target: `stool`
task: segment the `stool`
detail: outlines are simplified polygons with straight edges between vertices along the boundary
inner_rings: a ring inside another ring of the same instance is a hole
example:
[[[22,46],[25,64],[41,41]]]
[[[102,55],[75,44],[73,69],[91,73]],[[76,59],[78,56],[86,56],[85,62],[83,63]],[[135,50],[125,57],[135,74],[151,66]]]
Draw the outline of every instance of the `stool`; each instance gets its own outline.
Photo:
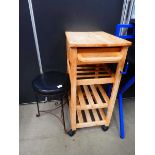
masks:
[[[35,116],[39,117],[40,116],[40,112],[47,112],[45,111],[40,111],[39,106],[39,96],[50,97],[52,97],[52,99],[56,99],[60,100],[60,102],[62,110],[61,109],[63,124],[65,133],[66,131],[66,129],[64,115],[64,98],[67,98],[68,100],[68,92],[70,88],[70,83],[68,74],[56,71],[48,71],[50,72],[45,72],[36,77],[32,82],[32,86],[34,91],[37,104],[37,106],[38,114]]]

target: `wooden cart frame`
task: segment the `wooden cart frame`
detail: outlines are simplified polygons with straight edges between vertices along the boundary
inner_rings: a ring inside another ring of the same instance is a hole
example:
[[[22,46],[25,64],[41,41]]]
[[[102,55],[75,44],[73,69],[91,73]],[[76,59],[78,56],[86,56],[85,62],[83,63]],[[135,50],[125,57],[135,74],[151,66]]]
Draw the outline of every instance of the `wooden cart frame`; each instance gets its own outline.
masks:
[[[71,87],[69,107],[70,114],[71,130],[71,135],[78,128],[88,127],[101,125],[105,127],[108,127],[110,123],[118,91],[121,79],[120,71],[123,70],[128,48],[131,44],[131,42],[121,39],[107,33],[103,32],[66,32],[66,36],[67,40],[66,42],[67,50],[67,69],[70,77]],[[103,87],[103,84],[113,84],[112,90],[110,98],[108,96],[106,92]],[[111,64],[116,63],[117,65],[116,70],[114,74],[110,68],[109,69],[107,64]]]

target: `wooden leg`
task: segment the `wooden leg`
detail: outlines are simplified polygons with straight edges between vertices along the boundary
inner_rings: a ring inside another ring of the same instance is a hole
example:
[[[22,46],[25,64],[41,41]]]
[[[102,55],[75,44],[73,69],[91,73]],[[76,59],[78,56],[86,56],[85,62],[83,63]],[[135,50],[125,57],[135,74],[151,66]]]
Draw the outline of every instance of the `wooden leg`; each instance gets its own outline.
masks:
[[[119,86],[120,85],[121,77],[120,71],[121,71],[123,70],[126,57],[127,53],[128,47],[123,47],[121,51],[123,55],[122,59],[117,65],[117,67],[115,75],[115,80],[113,85],[110,99],[107,113],[107,118],[106,116],[108,126],[109,126],[113,111],[117,95]]]
[[[77,49],[75,48],[71,48],[70,51],[71,56],[70,63],[71,61],[70,65],[71,64],[70,70],[71,80],[70,78],[71,84],[71,99],[69,108],[70,110],[71,127],[72,131],[75,131],[76,129],[76,97],[77,81],[77,72],[76,74],[77,66]]]

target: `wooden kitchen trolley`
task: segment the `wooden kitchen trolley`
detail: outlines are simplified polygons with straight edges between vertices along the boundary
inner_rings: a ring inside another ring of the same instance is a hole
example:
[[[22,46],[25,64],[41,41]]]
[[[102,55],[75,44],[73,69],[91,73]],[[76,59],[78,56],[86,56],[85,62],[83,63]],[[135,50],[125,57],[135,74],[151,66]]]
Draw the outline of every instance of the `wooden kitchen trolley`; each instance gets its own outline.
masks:
[[[124,66],[128,48],[131,44],[131,42],[114,36],[107,33],[103,32],[66,32],[67,61],[67,68],[69,75],[71,84],[71,88],[69,100],[69,108],[70,114],[71,130],[67,133],[71,136],[74,135],[77,128],[89,127],[94,126],[101,126],[104,131],[108,129],[111,119],[119,87],[121,78],[120,72],[123,71]],[[112,89],[110,97],[107,95],[106,88],[108,84],[112,84]]]

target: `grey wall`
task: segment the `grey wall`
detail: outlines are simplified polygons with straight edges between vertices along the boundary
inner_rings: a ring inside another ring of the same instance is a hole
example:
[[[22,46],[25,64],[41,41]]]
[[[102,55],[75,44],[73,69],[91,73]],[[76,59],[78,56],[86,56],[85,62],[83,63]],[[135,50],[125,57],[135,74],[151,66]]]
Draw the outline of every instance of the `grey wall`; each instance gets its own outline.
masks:
[[[63,71],[67,70],[66,69],[66,62],[65,38],[64,31],[98,31],[102,30],[113,34],[115,30],[115,26],[120,20],[123,0],[32,0],[33,4],[34,12],[36,23],[41,54],[44,72],[45,71],[52,69]],[[20,60],[20,64],[19,68],[20,72],[20,103],[25,102],[30,102],[34,100],[33,93],[31,87],[31,82],[34,77],[39,74],[39,70],[35,48],[31,23],[27,0],[20,0],[20,14],[19,18],[20,34],[20,40],[19,44],[20,54],[19,52]]]

